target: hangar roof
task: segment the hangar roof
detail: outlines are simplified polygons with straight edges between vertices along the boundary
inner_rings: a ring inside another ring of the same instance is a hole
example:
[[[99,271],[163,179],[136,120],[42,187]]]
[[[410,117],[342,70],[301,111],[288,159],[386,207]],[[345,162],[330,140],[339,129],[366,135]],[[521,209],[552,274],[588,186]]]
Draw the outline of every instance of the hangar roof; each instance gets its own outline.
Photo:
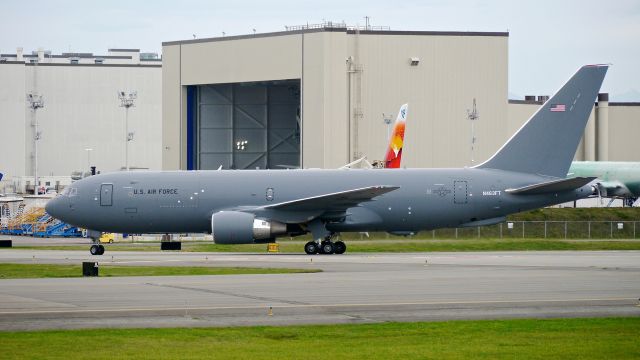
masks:
[[[308,33],[327,32],[343,32],[349,34],[356,34],[356,30],[347,28],[325,27],[320,28],[312,28],[299,30],[261,33],[244,35],[217,37],[163,42],[162,45],[166,46],[187,44],[237,40],[291,35]],[[432,36],[485,36],[508,37],[509,32],[485,32],[441,31],[407,31],[385,30],[360,30],[359,35],[404,35],[409,36],[413,35]]]

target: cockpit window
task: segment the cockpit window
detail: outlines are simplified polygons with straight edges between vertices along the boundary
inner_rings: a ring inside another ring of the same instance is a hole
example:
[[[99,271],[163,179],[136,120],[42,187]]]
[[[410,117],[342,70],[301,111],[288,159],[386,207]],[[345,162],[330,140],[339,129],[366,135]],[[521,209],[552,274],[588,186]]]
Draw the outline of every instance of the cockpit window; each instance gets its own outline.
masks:
[[[73,196],[77,196],[77,188],[73,187],[67,187],[62,191],[61,195],[66,196],[72,197]]]

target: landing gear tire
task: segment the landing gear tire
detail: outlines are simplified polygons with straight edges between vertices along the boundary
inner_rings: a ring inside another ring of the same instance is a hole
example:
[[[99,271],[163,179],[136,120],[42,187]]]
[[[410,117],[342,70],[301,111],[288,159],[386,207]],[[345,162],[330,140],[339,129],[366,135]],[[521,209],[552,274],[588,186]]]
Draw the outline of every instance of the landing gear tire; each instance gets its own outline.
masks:
[[[319,248],[316,242],[311,241],[307,243],[306,242],[304,249],[306,253],[310,255],[317,254],[319,250]]]
[[[333,243],[329,241],[325,241],[321,243],[320,248],[320,253],[330,255],[328,254],[333,254],[335,251],[334,243]]]
[[[105,250],[104,246],[100,245],[93,245],[90,247],[90,251],[91,255],[103,255]]]
[[[337,254],[343,254],[346,250],[346,244],[342,241],[338,241],[333,244],[334,246],[334,253]]]

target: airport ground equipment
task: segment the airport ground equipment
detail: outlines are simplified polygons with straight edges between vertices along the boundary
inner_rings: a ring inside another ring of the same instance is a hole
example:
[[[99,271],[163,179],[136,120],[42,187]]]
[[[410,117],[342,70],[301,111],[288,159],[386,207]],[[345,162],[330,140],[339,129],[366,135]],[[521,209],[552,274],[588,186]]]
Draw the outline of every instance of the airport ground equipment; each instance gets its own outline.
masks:
[[[100,243],[108,243],[110,244],[114,242],[115,236],[113,233],[104,233],[100,238]]]
[[[163,241],[165,242],[161,242],[161,250],[164,250],[177,251],[181,250],[181,242],[177,241]]]
[[[8,221],[7,225],[0,227],[0,234],[9,235],[19,235],[39,237],[82,237],[82,232],[76,227],[63,222],[58,219],[54,218],[45,212],[44,208],[40,207],[34,207],[28,210],[21,208],[17,215]]]
[[[88,277],[98,277],[99,275],[99,266],[98,262],[83,262],[82,265],[83,276]]]

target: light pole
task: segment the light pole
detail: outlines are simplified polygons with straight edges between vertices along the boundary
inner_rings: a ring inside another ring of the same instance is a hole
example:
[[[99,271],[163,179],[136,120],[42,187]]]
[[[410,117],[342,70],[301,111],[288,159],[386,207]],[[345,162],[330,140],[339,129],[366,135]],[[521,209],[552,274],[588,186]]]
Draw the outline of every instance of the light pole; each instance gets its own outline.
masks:
[[[34,134],[33,138],[34,142],[34,151],[33,155],[34,159],[33,163],[34,169],[34,195],[38,195],[38,186],[39,188],[38,179],[38,142],[41,137],[41,133],[38,129],[38,123],[36,113],[38,109],[44,107],[44,101],[42,95],[38,95],[35,93],[27,93],[27,101],[32,112],[32,125],[34,128]]]
[[[129,160],[128,156],[129,148],[129,142],[133,140],[134,132],[129,132],[128,123],[128,116],[129,108],[134,106],[134,102],[137,97],[137,91],[133,91],[128,93],[128,94],[123,91],[119,91],[118,96],[121,102],[120,106],[125,108],[125,166],[127,171],[129,171]]]
[[[387,136],[386,141],[389,142],[390,140],[390,135],[392,119],[391,115],[385,115],[383,112],[383,121],[387,126]]]
[[[94,150],[91,148],[85,148],[85,150],[87,153],[88,165],[87,169],[91,169],[90,152]]]
[[[470,119],[471,125],[471,164],[473,167],[474,163],[474,150],[476,141],[474,125],[475,121],[479,119],[479,113],[477,112],[476,103],[476,98],[474,98],[473,101],[473,106],[472,110],[467,110],[467,117],[469,121]]]

